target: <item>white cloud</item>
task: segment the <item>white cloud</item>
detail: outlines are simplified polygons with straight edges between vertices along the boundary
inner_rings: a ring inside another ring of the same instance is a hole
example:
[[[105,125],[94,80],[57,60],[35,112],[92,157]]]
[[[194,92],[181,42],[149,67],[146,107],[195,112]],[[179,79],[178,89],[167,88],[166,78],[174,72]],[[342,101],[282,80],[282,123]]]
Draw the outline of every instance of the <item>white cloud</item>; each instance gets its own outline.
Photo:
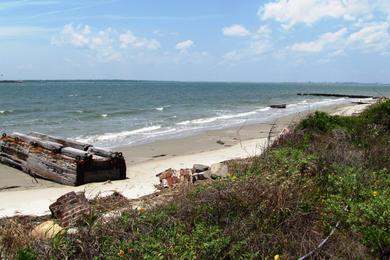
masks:
[[[148,50],[160,49],[160,44],[157,40],[138,37],[130,31],[127,31],[121,34],[110,28],[98,31],[93,31],[89,25],[79,25],[75,26],[72,24],[66,24],[63,28],[60,34],[52,38],[52,44],[59,45],[69,45],[78,48],[83,48],[88,49],[94,52],[99,61],[108,62],[115,61],[119,61],[125,53],[124,50],[129,47],[134,48]]]
[[[175,45],[176,49],[182,52],[183,52],[194,46],[194,42],[191,40],[187,40],[179,42]]]
[[[233,25],[232,26],[223,28],[223,33],[225,36],[240,37],[244,37],[250,35],[250,33],[244,26],[237,24]]]
[[[72,23],[64,26],[63,30],[61,32],[58,36],[52,38],[52,44],[59,45],[70,45],[74,47],[80,48],[84,48],[89,49],[96,53],[97,57],[99,61],[107,62],[116,61],[120,60],[121,56],[119,52],[115,50],[114,46],[115,40],[114,36],[116,32],[110,28],[96,32],[93,32],[89,25],[81,25],[73,26]]]
[[[90,27],[87,25],[81,26],[83,25],[79,25],[75,27],[71,24],[67,24],[69,25],[65,25],[61,34],[61,38],[63,42],[67,41],[72,45],[76,47],[88,47],[91,41],[91,35],[90,37],[91,32]]]
[[[256,32],[257,35],[260,36],[267,36],[271,34],[271,31],[267,25],[262,25],[264,26],[260,26]]]
[[[230,51],[224,54],[222,60],[221,64],[232,64],[236,63],[245,59],[255,59],[260,56],[270,52],[273,49],[271,39],[271,31],[267,25],[264,25],[259,27],[257,31],[253,33],[248,32],[250,37],[246,38],[247,42],[246,41],[247,47],[239,49]]]
[[[326,47],[337,42],[342,39],[343,36],[347,33],[347,29],[346,28],[342,28],[336,32],[332,32],[326,33],[320,36],[317,40],[308,42],[295,43],[291,48],[292,51],[301,52],[319,52],[323,51]]]
[[[299,23],[303,23],[307,25],[311,25],[324,18],[341,18],[345,20],[355,20],[357,15],[366,14],[371,11],[371,6],[370,8],[371,1],[365,0],[278,0],[266,4],[259,9],[258,14],[262,20],[272,19],[280,22],[285,29],[289,29]]]
[[[120,47],[122,48],[126,48],[129,46],[136,48],[142,48],[151,50],[155,50],[160,48],[160,43],[156,40],[154,39],[140,38],[134,35],[131,31],[127,31],[127,32],[120,34],[119,37]]]
[[[364,26],[358,31],[353,33],[349,36],[347,41],[347,45],[352,46],[356,46],[360,48],[366,49],[366,51],[371,52],[380,52],[382,51],[387,52],[390,48],[390,22],[380,22],[382,23],[377,23]]]

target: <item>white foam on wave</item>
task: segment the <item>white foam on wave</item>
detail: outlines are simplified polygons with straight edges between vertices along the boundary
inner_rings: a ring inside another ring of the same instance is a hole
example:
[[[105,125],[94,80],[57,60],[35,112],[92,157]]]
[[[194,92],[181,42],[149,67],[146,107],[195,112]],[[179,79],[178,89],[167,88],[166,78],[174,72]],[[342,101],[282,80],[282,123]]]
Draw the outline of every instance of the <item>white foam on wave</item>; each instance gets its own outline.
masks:
[[[101,135],[85,136],[80,136],[75,138],[76,141],[88,143],[92,143],[116,140],[125,138],[133,135],[140,134],[157,130],[161,128],[161,125],[157,125],[155,126],[145,127],[143,128],[127,131],[118,132],[114,133],[106,133]]]
[[[0,110],[0,114],[6,114],[11,113],[14,111],[12,110]]]
[[[107,114],[101,114],[101,117],[107,117],[109,115]]]
[[[100,135],[82,136],[76,138],[77,141],[98,144],[102,146],[107,146],[111,147],[117,145],[142,143],[165,138],[170,138],[170,136],[174,136],[185,135],[209,129],[223,128],[241,124],[248,120],[252,122],[260,122],[285,115],[303,111],[311,107],[318,107],[340,103],[341,103],[351,99],[340,98],[338,99],[309,100],[298,101],[293,104],[288,104],[286,110],[273,110],[269,107],[258,107],[251,111],[243,112],[234,114],[226,111],[222,111],[223,114],[217,114],[222,112],[220,111],[216,111],[217,115],[209,117],[187,120],[175,123],[175,125],[163,127],[162,125],[158,125],[150,126],[128,131],[109,133],[105,133]]]
[[[162,136],[170,133],[177,132],[177,129],[175,128],[169,128],[165,130],[152,132],[147,134],[147,137],[154,138],[152,137]]]
[[[257,114],[258,112],[262,112],[267,111],[271,108],[267,107],[265,108],[257,109],[253,111],[244,112],[235,114],[229,114],[212,117],[206,118],[202,118],[191,120],[186,120],[175,124],[178,125],[187,125],[191,124],[195,125],[204,124],[210,123],[219,120],[224,120],[237,118],[248,117]]]
[[[156,107],[155,110],[160,111],[166,110],[165,109],[170,107],[170,105],[166,105],[161,107]]]

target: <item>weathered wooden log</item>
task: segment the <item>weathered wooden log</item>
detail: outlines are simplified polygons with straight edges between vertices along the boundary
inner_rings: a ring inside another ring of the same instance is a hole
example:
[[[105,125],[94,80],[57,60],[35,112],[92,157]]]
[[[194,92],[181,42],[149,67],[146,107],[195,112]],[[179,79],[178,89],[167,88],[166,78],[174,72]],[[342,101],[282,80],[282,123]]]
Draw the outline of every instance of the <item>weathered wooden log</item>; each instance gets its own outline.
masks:
[[[85,151],[77,149],[70,147],[63,147],[60,152],[65,155],[76,159],[91,159],[92,157],[92,155]]]
[[[40,157],[34,155],[30,155],[27,160],[27,166],[31,174],[38,176],[42,178],[54,181],[63,184],[76,186],[77,184],[76,177],[77,179],[77,173],[74,167],[62,167],[55,163]]]
[[[9,154],[2,152],[0,152],[0,156],[11,159],[12,160],[18,163],[22,163],[24,161],[25,163],[25,161],[18,158]]]
[[[14,156],[22,160],[26,161],[28,156],[29,150],[22,146],[18,145],[12,145],[6,142],[2,141],[0,141],[0,151],[7,154]]]
[[[313,96],[317,96],[334,97],[340,97],[357,98],[372,98],[377,99],[380,97],[365,95],[361,95],[345,94],[341,94],[323,93],[297,93],[297,95],[306,96],[308,95]]]
[[[61,144],[65,147],[71,147],[80,150],[86,151],[91,145],[69,140],[56,137],[39,133],[35,132],[30,132],[29,135],[53,142]]]
[[[10,156],[6,155],[2,153],[1,155],[0,153],[0,162],[7,165],[17,169],[23,171],[27,173],[29,173],[29,169],[26,162],[18,160]]]
[[[33,145],[35,146],[39,146],[50,151],[57,153],[63,148],[63,145],[61,144],[50,141],[42,140],[36,137],[33,137],[29,136],[19,133],[13,133],[9,135],[9,136],[13,138],[17,138],[23,141]]]
[[[121,153],[114,152],[106,149],[94,147],[92,146],[90,147],[89,147],[87,151],[92,154],[104,157],[111,158],[115,158],[120,157]]]
[[[36,133],[32,136],[18,133],[11,133],[13,134],[0,136],[0,162],[23,171],[31,175],[54,181],[62,184],[71,185],[80,185],[87,182],[126,179],[126,166],[125,161],[121,153],[114,152],[100,148],[94,148],[87,152],[90,145],[76,144],[76,146],[87,150],[82,150],[63,144],[69,142],[58,139],[50,139],[52,137]],[[75,147],[75,142],[71,144]],[[43,136],[44,138],[38,137]]]

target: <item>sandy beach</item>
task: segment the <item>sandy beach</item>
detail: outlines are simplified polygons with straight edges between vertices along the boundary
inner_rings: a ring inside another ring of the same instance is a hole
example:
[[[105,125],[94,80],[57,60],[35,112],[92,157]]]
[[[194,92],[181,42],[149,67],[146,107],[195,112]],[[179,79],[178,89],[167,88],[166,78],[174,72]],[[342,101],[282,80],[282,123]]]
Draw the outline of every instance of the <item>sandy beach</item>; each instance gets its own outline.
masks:
[[[188,168],[197,163],[208,165],[227,160],[258,155],[267,144],[267,138],[272,127],[272,137],[276,136],[286,127],[294,122],[298,122],[312,110],[285,116],[276,120],[259,124],[248,125],[244,124],[238,127],[209,131],[193,136],[157,141],[151,143],[135,146],[124,146],[116,149],[123,152],[127,165],[127,180],[98,183],[93,183],[76,187],[66,186],[40,179],[35,179],[24,173],[0,164],[0,217],[19,215],[44,215],[49,213],[48,206],[60,196],[71,191],[85,191],[87,198],[108,195],[115,191],[119,192],[130,199],[153,193],[158,180],[155,175],[168,168]],[[347,103],[343,104],[324,107],[317,109],[339,115],[350,115],[360,112],[369,105],[363,104]]]

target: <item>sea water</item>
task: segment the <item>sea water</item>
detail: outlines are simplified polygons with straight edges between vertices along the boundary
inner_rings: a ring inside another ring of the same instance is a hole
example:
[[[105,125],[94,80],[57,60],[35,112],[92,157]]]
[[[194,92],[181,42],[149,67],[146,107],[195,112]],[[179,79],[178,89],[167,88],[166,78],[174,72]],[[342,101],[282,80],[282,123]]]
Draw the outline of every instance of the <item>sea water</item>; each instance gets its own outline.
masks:
[[[160,139],[191,135],[207,130],[226,128],[244,124],[272,121],[281,116],[323,106],[348,102],[348,98],[340,98],[297,96],[297,92],[306,92],[375,95],[390,95],[390,85],[347,83],[241,83],[221,82],[173,82],[151,81],[123,81],[107,80],[93,81],[89,80],[81,81],[25,81],[21,83],[0,83],[0,131],[6,133],[16,131],[25,133],[35,131],[85,142],[104,147],[138,144]],[[270,109],[269,104],[287,104],[287,109]]]

